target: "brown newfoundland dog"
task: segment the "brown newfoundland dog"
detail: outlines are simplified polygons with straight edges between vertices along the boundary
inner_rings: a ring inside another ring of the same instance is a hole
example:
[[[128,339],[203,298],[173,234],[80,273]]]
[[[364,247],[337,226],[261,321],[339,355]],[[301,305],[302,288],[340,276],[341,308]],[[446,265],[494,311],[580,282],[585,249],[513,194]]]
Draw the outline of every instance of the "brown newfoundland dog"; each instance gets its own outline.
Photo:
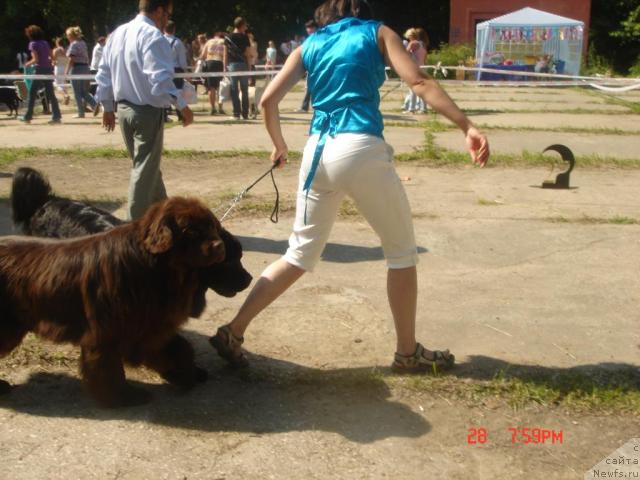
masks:
[[[114,228],[104,233],[62,241],[21,237],[0,237],[0,357],[12,351],[29,331],[55,342],[71,342],[81,347],[81,374],[88,389],[101,406],[114,407],[147,403],[150,393],[126,383],[123,364],[143,365],[156,371],[167,381],[182,388],[189,388],[206,379],[206,372],[195,366],[193,348],[176,330],[189,318],[195,293],[199,286],[198,272],[202,268],[222,261],[225,257],[224,243],[220,237],[221,225],[207,207],[195,199],[175,197],[152,206],[141,219]],[[9,383],[0,380],[0,391],[9,391]]]

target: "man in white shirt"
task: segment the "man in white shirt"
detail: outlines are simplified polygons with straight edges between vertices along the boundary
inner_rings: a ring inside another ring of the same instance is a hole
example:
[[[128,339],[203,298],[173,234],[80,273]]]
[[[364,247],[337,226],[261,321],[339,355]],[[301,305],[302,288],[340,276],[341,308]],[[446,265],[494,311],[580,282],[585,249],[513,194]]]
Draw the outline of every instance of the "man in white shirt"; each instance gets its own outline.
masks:
[[[92,51],[92,54],[90,66],[90,70],[91,74],[95,75],[96,74],[102,57],[104,46],[106,42],[106,38],[102,36],[98,38],[96,43]],[[98,115],[100,108],[100,103],[97,101],[93,111],[94,116]],[[89,91],[95,98],[96,90],[96,85],[91,84]]]
[[[92,73],[97,73],[100,62],[103,54],[103,50],[106,42],[106,37],[102,36],[97,39],[97,42],[94,47],[92,51],[92,55],[91,60],[90,69]]]
[[[139,0],[139,14],[132,21],[117,28],[110,36],[104,48],[103,55],[96,78],[98,84],[97,99],[103,106],[103,127],[108,131],[113,131],[115,127],[114,103],[118,102],[118,120],[129,153],[133,161],[130,180],[127,213],[128,219],[136,219],[142,216],[149,206],[167,197],[160,169],[161,155],[163,145],[164,109],[172,103],[181,112],[183,125],[187,126],[193,122],[193,114],[173,83],[174,67],[170,45],[162,33],[173,11],[173,0]]]

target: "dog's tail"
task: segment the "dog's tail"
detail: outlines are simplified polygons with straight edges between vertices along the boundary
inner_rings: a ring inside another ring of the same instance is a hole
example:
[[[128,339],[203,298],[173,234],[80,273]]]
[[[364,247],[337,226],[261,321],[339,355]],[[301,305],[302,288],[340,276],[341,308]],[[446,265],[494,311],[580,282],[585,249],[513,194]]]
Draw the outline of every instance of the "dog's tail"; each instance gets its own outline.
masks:
[[[27,224],[37,210],[42,206],[50,199],[52,190],[48,181],[43,174],[34,169],[26,167],[21,167],[14,173],[11,192],[11,196],[12,218],[15,225],[23,225]]]

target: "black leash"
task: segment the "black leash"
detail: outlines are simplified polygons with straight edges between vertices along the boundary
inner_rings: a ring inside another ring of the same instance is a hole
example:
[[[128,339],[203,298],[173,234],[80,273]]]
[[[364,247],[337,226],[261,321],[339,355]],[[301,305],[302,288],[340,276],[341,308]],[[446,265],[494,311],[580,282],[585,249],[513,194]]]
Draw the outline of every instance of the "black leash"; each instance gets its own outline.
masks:
[[[235,196],[230,206],[220,219],[222,223],[234,207],[241,201],[245,194],[257,184],[265,177],[270,174],[276,194],[276,201],[270,219],[274,223],[278,223],[279,207],[279,191],[276,184],[273,172],[280,164],[280,158],[273,166],[256,180],[249,186]]]

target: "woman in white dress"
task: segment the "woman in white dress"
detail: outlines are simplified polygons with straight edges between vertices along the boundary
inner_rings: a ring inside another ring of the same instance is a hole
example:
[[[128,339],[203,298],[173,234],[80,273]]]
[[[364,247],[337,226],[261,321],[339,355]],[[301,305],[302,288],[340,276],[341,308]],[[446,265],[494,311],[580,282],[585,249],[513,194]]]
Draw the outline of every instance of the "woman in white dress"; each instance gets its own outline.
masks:
[[[51,54],[54,67],[54,85],[58,91],[60,91],[63,95],[63,101],[65,105],[69,105],[70,97],[67,92],[67,88],[65,84],[65,79],[64,77],[68,62],[62,36],[54,39],[55,47]]]

